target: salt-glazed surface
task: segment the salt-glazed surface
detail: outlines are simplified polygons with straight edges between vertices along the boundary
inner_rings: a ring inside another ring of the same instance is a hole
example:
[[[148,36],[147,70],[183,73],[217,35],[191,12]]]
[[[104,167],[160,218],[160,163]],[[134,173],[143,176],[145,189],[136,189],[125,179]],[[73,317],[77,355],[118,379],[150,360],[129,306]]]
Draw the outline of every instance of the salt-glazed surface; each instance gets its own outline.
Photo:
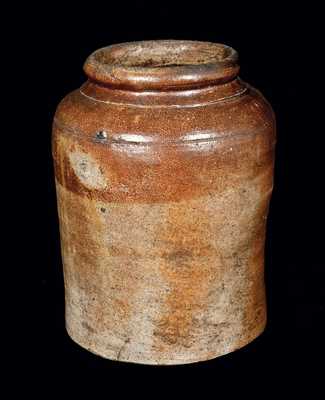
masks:
[[[114,45],[94,53],[84,65],[89,80],[83,87],[67,96],[58,107],[54,122],[53,145],[66,299],[66,324],[69,335],[83,347],[94,353],[113,360],[151,364],[182,364],[206,360],[228,353],[246,345],[262,332],[266,323],[266,307],[264,281],[264,245],[267,215],[273,184],[275,125],[272,109],[261,94],[237,78],[238,68],[236,52],[224,45],[198,42],[157,41]]]

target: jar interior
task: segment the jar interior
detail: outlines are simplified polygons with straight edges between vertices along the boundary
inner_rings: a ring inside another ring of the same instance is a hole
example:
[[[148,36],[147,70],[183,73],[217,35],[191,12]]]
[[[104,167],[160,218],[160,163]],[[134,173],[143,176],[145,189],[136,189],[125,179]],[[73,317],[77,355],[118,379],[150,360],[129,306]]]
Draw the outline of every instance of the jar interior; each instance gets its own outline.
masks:
[[[114,46],[110,48],[105,48],[96,52],[96,61],[102,64],[117,65],[127,67],[144,67],[155,68],[204,64],[219,62],[227,58],[230,54],[230,49],[220,44],[199,42],[194,43],[190,42],[164,41],[159,41],[155,42],[147,42],[131,43],[126,46]]]

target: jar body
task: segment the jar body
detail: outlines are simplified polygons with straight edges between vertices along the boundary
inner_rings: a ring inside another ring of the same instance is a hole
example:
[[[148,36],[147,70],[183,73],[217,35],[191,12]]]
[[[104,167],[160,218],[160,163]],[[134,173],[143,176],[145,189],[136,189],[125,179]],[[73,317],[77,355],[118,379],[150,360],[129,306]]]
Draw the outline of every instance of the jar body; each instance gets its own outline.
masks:
[[[117,101],[116,91],[90,83],[67,96],[58,107],[53,127],[53,145],[66,301],[66,324],[70,337],[85,348],[108,359],[150,364],[181,364],[210,359],[238,349],[251,341],[263,331],[266,321],[266,309],[264,279],[264,247],[266,220],[273,183],[275,124],[273,112],[259,92],[238,80],[230,84],[241,88],[239,95],[206,100],[204,96],[197,101],[177,104],[177,100],[160,102],[155,100],[155,94],[142,94],[153,98],[143,103],[134,94],[126,101],[124,95]]]

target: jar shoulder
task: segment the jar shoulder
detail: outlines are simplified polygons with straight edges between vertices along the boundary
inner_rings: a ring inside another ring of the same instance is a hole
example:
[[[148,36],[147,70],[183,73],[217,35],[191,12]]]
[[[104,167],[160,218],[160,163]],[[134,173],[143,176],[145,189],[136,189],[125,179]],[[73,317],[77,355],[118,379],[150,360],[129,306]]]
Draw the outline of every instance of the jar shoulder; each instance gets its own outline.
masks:
[[[191,135],[200,133],[207,134],[216,134],[220,136],[253,134],[260,133],[275,135],[275,117],[271,106],[261,93],[250,85],[243,83],[247,89],[242,95],[205,104],[195,104],[191,106],[138,106],[134,104],[120,104],[100,101],[87,97],[78,89],[68,94],[60,103],[57,108],[54,119],[56,124],[63,129],[72,130],[82,135],[91,136],[97,132],[103,130],[113,135],[118,135],[124,133],[138,134],[144,136],[152,136],[162,140],[177,139],[186,135]]]

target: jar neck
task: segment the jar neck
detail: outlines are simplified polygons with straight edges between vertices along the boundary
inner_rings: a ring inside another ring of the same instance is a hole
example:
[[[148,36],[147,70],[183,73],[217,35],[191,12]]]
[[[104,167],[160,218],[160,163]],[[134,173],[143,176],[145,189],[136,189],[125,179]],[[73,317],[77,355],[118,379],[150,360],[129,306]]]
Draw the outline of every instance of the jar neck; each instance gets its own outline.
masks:
[[[198,104],[235,96],[245,90],[244,86],[238,78],[239,69],[237,52],[230,47],[220,44],[205,42],[169,40],[158,40],[126,43],[118,44],[100,49],[91,54],[85,62],[84,69],[88,77],[88,81],[81,89],[82,94],[99,101],[105,102],[142,105],[146,106],[155,105],[176,105]]]

